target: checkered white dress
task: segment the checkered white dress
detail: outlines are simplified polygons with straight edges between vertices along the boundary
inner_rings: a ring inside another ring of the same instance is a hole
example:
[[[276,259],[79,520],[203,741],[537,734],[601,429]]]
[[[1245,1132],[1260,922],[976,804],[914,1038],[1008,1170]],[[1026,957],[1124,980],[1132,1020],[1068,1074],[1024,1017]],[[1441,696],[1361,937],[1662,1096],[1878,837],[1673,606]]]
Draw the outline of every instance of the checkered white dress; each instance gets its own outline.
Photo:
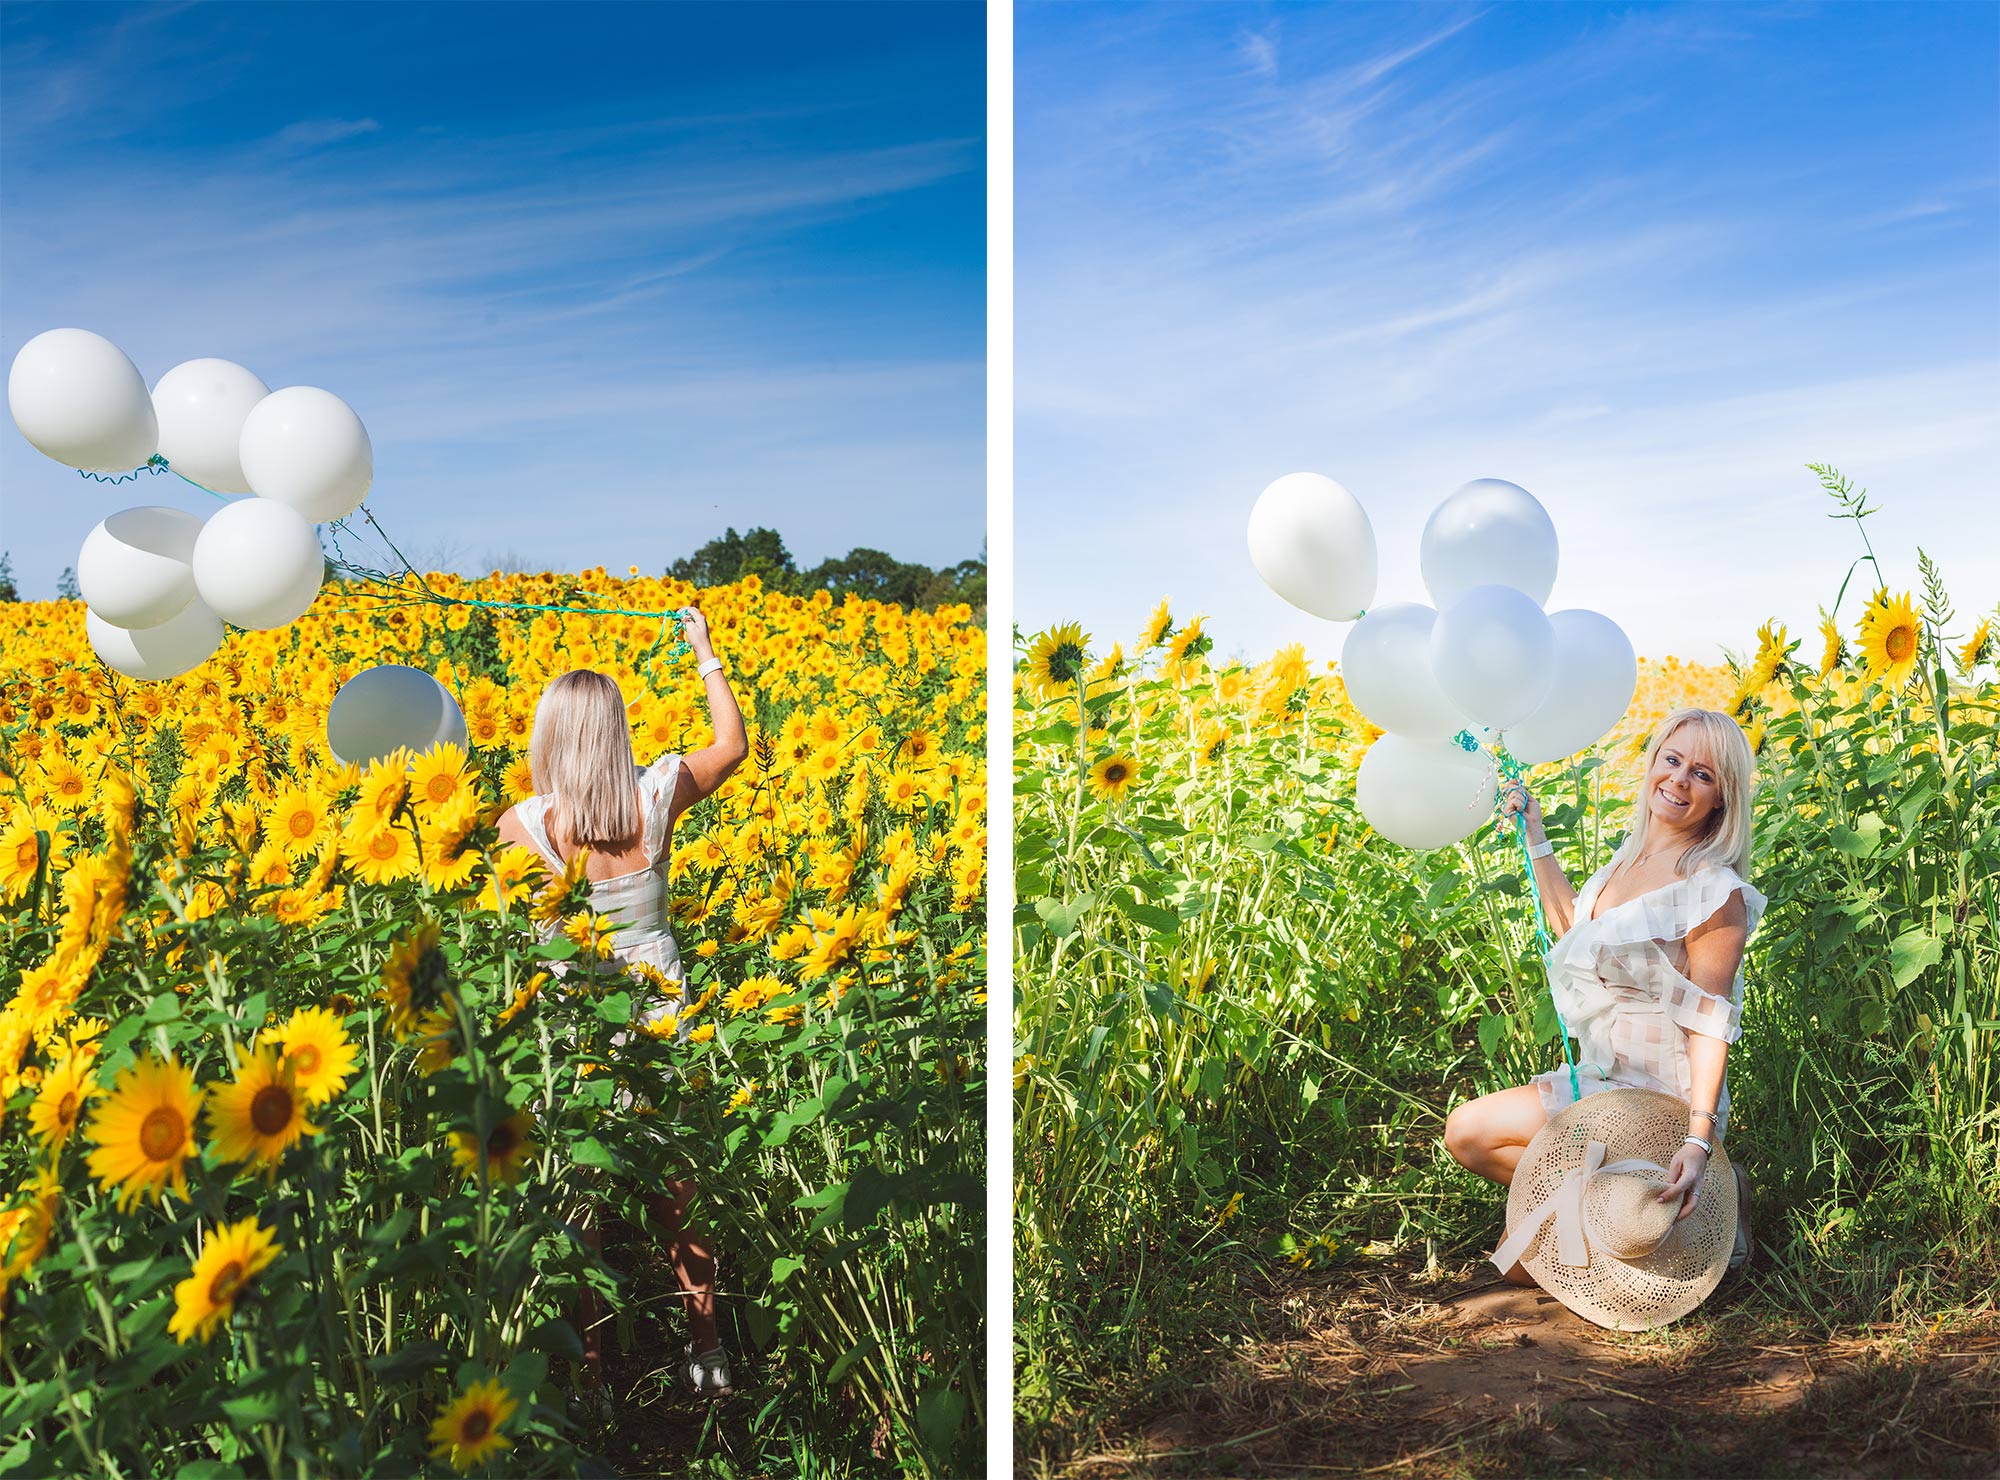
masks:
[[[670,982],[685,980],[676,940],[670,929],[668,882],[673,804],[682,757],[669,753],[636,773],[643,818],[645,865],[628,873],[591,882],[590,894],[592,909],[617,921],[613,960],[624,969],[641,962],[657,967]],[[564,865],[546,827],[551,796],[536,794],[518,805],[516,812],[545,863],[559,873]],[[651,1023],[687,1000],[684,986],[679,1001],[653,1001],[642,1013],[643,1020]],[[544,933],[552,937],[559,925],[551,924]]]
[[[1690,1102],[1692,1089],[1687,1043],[1690,1032],[1733,1042],[1740,1036],[1743,980],[1740,964],[1727,999],[1708,992],[1687,977],[1686,936],[1740,892],[1751,932],[1765,911],[1766,898],[1726,865],[1714,865],[1593,915],[1603,887],[1617,861],[1616,857],[1579,892],[1573,927],[1554,944],[1547,961],[1555,999],[1577,1042],[1577,1074],[1582,1095],[1622,1087],[1654,1088]],[[1543,1107],[1552,1116],[1574,1102],[1568,1067],[1563,1066],[1534,1078]],[[1728,1125],[1727,1078],[1718,1099],[1714,1139],[1719,1145]]]

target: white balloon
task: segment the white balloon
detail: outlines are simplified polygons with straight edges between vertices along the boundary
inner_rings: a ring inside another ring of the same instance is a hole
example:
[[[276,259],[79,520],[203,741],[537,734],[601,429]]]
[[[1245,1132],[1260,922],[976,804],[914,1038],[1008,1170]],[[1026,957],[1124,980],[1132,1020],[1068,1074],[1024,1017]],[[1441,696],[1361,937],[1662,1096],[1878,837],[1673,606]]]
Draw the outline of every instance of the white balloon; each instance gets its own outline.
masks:
[[[158,450],[176,472],[212,491],[238,494],[252,492],[241,465],[240,442],[243,426],[252,409],[271,393],[263,381],[244,367],[223,359],[205,358],[182,363],[162,376],[151,394],[159,425]]]
[[[1527,491],[1505,480],[1481,479],[1466,484],[1441,503],[1426,523],[1420,546],[1420,570],[1435,607],[1442,612],[1474,586],[1493,584],[1510,586],[1530,596],[1538,606],[1546,602],[1556,578],[1559,546],[1553,522],[1544,507]]]
[[[1292,473],[1275,480],[1262,491],[1249,517],[1248,538],[1251,558],[1264,582],[1287,602],[1314,615],[1337,621],[1353,620],[1373,601],[1378,575],[1376,542],[1369,518],[1353,495],[1332,479],[1313,473]]]
[[[372,482],[372,445],[360,418],[343,400],[329,392],[310,386],[292,386],[273,392],[252,408],[243,425],[239,445],[240,464],[250,490],[290,506],[314,524],[343,518],[359,506]]]
[[[1616,622],[1594,611],[1568,608],[1548,615],[1556,639],[1555,679],[1547,698],[1534,712],[1509,729],[1505,743],[1510,753],[1526,765],[1566,758],[1596,742],[1624,717],[1636,692],[1637,660],[1631,643]]]
[[[403,746],[418,754],[446,742],[468,750],[467,728],[462,712],[451,694],[428,673],[406,665],[384,664],[362,670],[340,688],[328,710],[327,733],[329,748],[340,762],[367,765]]]
[[[1340,670],[1349,698],[1362,715],[1387,732],[1416,737],[1445,739],[1466,726],[1466,718],[1445,695],[1432,672],[1429,646],[1437,612],[1419,603],[1397,603],[1369,610],[1351,629],[1341,651]]]
[[[27,342],[14,359],[8,381],[8,403],[17,426],[29,442],[47,456],[70,467],[95,472],[121,472],[143,466],[157,451],[159,431],[153,405],[142,376],[129,358],[108,339],[77,327],[44,331]]]
[[[209,517],[196,543],[191,563],[200,598],[224,620],[249,630],[264,630],[286,626],[308,611],[324,577],[324,558],[312,525],[292,508],[268,499],[252,498],[227,505]]]
[[[76,565],[77,587],[89,610],[113,627],[134,630],[160,626],[186,607],[197,594],[190,560],[203,522],[185,511],[165,506],[141,506],[117,512],[98,524],[84,540]]]
[[[129,677],[152,682],[174,678],[200,665],[219,648],[225,634],[221,620],[198,598],[191,599],[177,614],[157,626],[135,631],[117,627],[93,611],[86,610],[86,633],[93,650],[111,668]]]
[[[1555,640],[1553,629],[1538,603],[1515,587],[1500,585],[1474,586],[1439,615],[1430,635],[1431,668],[1444,695],[1474,723],[1492,725],[1503,732],[1535,711],[1548,695],[1554,678]]]
[[[1454,843],[1474,832],[1489,817],[1498,785],[1491,757],[1480,751],[1466,752],[1453,742],[1386,734],[1376,740],[1363,758],[1356,780],[1356,801],[1367,822],[1390,841],[1412,849],[1430,849]]]

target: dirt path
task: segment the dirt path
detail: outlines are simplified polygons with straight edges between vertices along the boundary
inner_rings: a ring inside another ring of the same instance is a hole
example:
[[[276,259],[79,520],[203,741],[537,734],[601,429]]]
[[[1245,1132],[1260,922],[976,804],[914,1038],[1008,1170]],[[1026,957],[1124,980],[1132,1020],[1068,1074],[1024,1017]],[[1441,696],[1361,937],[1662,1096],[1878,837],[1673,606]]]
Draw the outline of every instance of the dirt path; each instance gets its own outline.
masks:
[[[1173,1404],[1096,1449],[1050,1465],[1028,1461],[1022,1471],[1090,1477],[1210,1475],[1553,1476],[2000,1476],[2000,1320],[1988,1315],[1912,1330],[1871,1329],[1832,1339],[1785,1328],[1745,1290],[1725,1294],[1701,1313],[1660,1333],[1620,1334],[1591,1326],[1539,1291],[1483,1284],[1413,1286],[1388,1276],[1329,1285],[1302,1282],[1275,1292],[1271,1337],[1215,1358]]]

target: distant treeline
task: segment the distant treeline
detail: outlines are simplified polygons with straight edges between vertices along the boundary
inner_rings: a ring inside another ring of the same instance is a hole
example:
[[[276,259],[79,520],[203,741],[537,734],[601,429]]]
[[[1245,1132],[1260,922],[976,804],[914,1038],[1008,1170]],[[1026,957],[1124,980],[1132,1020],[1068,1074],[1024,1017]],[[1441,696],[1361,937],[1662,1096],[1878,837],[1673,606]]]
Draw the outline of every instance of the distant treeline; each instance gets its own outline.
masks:
[[[704,587],[726,584],[755,573],[767,588],[797,595],[825,588],[839,598],[849,594],[912,608],[933,608],[948,604],[967,603],[983,616],[986,600],[987,567],[983,555],[938,570],[919,563],[899,561],[885,552],[860,546],[802,572],[777,530],[757,526],[741,534],[732,527],[688,556],[668,565],[666,575]],[[0,602],[20,601],[9,554],[0,552]],[[58,597],[72,600],[78,596],[74,569],[65,569],[58,583]]]
[[[666,568],[667,576],[703,587],[727,584],[755,573],[766,588],[797,595],[825,588],[839,598],[850,594],[910,608],[930,608],[964,602],[982,613],[986,603],[987,566],[983,555],[940,569],[898,560],[879,550],[859,546],[802,572],[777,530],[757,526],[742,534],[732,528]]]

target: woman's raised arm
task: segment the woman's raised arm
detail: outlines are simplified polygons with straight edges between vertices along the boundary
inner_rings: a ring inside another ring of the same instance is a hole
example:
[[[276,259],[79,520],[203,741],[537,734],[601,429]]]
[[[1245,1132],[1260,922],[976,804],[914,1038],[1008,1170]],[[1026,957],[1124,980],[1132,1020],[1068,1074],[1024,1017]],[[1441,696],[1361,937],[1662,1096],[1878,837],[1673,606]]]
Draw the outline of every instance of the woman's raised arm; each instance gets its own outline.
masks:
[[[748,754],[748,741],[742,713],[720,662],[714,654],[707,621],[697,610],[689,607],[682,617],[681,628],[701,668],[714,737],[709,745],[686,755],[679,770],[674,805],[677,814],[716,791]]]
[[[1534,877],[1541,896],[1551,934],[1558,937],[1568,932],[1574,921],[1576,894],[1574,886],[1551,851],[1533,859]],[[1525,816],[1527,837],[1532,850],[1546,848],[1547,842],[1539,804],[1525,786],[1513,782],[1503,796],[1499,814],[1506,820],[1518,812]]]

